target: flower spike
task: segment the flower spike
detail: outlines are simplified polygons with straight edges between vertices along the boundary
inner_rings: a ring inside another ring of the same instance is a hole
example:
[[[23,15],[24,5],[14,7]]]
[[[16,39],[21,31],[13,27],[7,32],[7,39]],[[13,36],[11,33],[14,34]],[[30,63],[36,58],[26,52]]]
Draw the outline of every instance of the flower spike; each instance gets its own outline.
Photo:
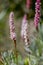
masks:
[[[9,21],[10,31],[10,37],[12,40],[16,40],[16,36],[14,23],[14,14],[15,13],[11,12],[9,17]]]

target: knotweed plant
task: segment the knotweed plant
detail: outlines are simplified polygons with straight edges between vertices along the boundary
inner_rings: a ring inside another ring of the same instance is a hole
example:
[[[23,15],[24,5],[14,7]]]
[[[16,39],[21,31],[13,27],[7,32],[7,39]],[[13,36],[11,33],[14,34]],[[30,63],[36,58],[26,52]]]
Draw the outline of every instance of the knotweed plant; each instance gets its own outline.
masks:
[[[29,9],[30,9],[31,1],[32,0],[26,0],[26,8]]]
[[[24,14],[22,22],[21,31],[21,37],[25,42],[25,44],[26,46],[30,44],[29,42],[28,33],[28,25],[27,14]],[[26,0],[26,8],[29,9],[30,7],[31,0]]]
[[[9,21],[10,33],[10,37],[15,43],[15,48],[16,46],[16,36],[14,23],[14,14],[15,13],[11,12],[9,17]]]
[[[30,0],[26,0],[26,8],[25,12],[27,16],[27,18],[30,16],[31,8],[32,1]]]
[[[21,37],[25,43],[25,50],[29,52],[30,54],[31,52],[32,51],[28,48],[30,45],[28,33],[28,24],[27,13],[25,13],[23,17],[21,29]],[[26,8],[29,9],[30,9],[31,0],[26,0]]]
[[[14,41],[15,49],[16,51],[16,36],[14,23],[14,14],[15,13],[11,12],[9,17],[9,21],[10,33],[10,38]]]
[[[10,38],[14,41],[15,53],[17,59],[17,55],[16,44],[16,36],[14,23],[14,14],[15,13],[11,12],[9,17],[9,21],[10,33]]]
[[[25,52],[26,50],[29,54],[32,53],[30,49],[29,50],[30,43],[28,33],[28,24],[27,15],[25,14],[22,21],[21,32],[21,37],[24,42],[25,42],[24,46]]]
[[[35,4],[35,12],[34,23],[36,29],[38,30],[38,24],[40,20],[40,8],[41,10],[40,5],[41,5],[40,0],[37,0]]]
[[[21,33],[21,37],[25,42],[26,47],[29,43],[28,32],[28,26],[27,15],[25,14],[22,21]]]

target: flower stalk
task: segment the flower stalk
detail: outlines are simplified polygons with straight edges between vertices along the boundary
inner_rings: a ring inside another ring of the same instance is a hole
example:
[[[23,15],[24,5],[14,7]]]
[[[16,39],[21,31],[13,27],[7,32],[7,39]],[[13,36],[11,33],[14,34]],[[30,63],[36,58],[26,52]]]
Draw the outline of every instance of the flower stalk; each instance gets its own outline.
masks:
[[[22,21],[21,33],[21,37],[25,43],[26,47],[27,46],[31,43],[29,43],[28,32],[28,26],[27,15],[25,14]]]
[[[26,8],[29,9],[30,9],[31,1],[32,0],[26,0]]]
[[[35,12],[34,23],[36,30],[38,30],[38,24],[40,20],[40,11],[41,7],[40,4],[41,6],[40,0],[37,0],[35,4]]]
[[[10,37],[14,42],[15,52],[16,58],[17,60],[18,55],[17,54],[16,43],[16,36],[14,23],[14,14],[15,13],[11,12],[9,17],[9,21],[10,33]],[[18,61],[17,64],[18,65]]]
[[[10,33],[10,38],[14,41],[15,49],[16,47],[16,36],[14,23],[14,14],[15,13],[11,12],[9,17],[9,21]]]

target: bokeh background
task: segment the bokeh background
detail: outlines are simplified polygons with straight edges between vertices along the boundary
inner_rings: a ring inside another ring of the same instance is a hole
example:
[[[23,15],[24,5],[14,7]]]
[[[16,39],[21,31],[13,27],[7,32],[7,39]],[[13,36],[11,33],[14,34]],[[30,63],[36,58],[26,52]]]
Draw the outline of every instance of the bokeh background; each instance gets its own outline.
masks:
[[[27,13],[28,13],[28,19],[29,27],[29,31],[30,43],[31,41],[33,37],[33,36],[37,36],[38,35],[36,31],[36,34],[34,31],[34,33],[32,32],[36,29],[34,29],[34,23],[33,25],[34,20],[35,10],[35,4],[36,0],[31,0],[31,6],[29,10],[26,9],[26,0],[0,0],[0,52],[3,51],[7,50],[14,49],[14,44],[12,40],[10,39],[9,26],[9,21],[8,23],[9,19],[9,15],[11,11],[14,11],[14,21],[16,30],[17,38],[17,45],[18,49],[21,49],[19,51],[23,54],[24,53],[23,46],[24,45],[22,40],[21,39],[20,35],[21,27],[22,19],[24,14]],[[43,0],[41,0],[41,13],[40,24],[43,23]]]

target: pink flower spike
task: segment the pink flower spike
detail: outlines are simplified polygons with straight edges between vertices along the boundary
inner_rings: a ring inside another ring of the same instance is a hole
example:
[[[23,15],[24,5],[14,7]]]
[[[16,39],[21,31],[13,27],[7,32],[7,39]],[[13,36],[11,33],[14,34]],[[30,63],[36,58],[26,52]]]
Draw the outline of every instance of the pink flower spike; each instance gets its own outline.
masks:
[[[16,36],[14,23],[14,14],[15,13],[11,12],[9,17],[9,21],[10,33],[10,37],[12,40],[16,40]]]
[[[37,0],[35,4],[35,12],[34,23],[36,29],[38,29],[38,24],[40,20],[40,13],[41,5],[40,7],[41,3],[40,5],[40,0]]]
[[[40,2],[40,0],[37,0],[37,2]]]
[[[29,43],[28,32],[28,26],[27,15],[25,14],[22,21],[21,33],[21,37],[25,43],[26,47]]]
[[[27,9],[30,8],[31,0],[26,0],[27,2],[26,3],[26,7]]]
[[[23,40],[24,36],[24,26],[26,22],[27,24],[26,17],[27,19],[27,15],[25,14],[22,21],[21,32],[21,37]]]

